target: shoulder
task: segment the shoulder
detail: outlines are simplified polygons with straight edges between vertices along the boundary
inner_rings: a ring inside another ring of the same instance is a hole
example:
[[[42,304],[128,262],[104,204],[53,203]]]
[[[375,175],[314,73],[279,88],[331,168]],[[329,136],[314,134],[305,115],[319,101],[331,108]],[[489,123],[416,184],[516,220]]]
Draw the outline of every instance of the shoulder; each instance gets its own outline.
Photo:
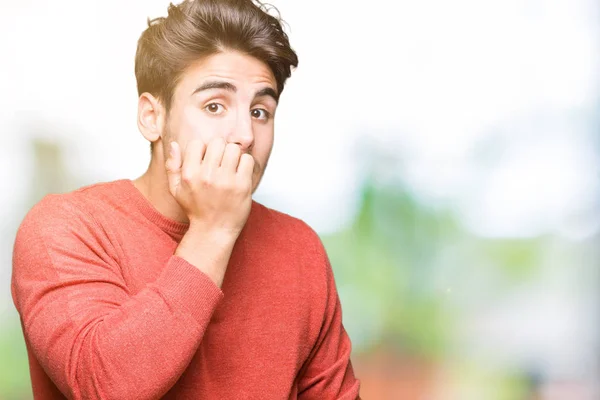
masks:
[[[89,186],[67,193],[47,195],[30,209],[23,219],[16,233],[12,257],[12,287],[14,299],[18,309],[22,310],[23,302],[32,295],[33,287],[28,282],[44,282],[48,283],[57,279],[65,281],[80,274],[85,274],[86,268],[93,263],[101,262],[106,266],[111,260],[116,259],[103,230],[96,220],[98,199],[91,198],[87,192]]]
[[[316,231],[303,220],[285,213],[268,207],[258,202],[253,202],[252,223],[258,225],[260,229],[268,232],[291,244],[302,244],[305,249],[308,247],[318,250],[322,249],[322,244],[319,236]]]
[[[28,233],[29,232],[43,235],[54,231],[59,228],[63,228],[71,224],[82,220],[86,220],[86,213],[79,208],[73,192],[68,193],[46,195],[43,199],[33,206],[25,216],[18,230],[18,234]]]
[[[29,210],[22,221],[17,232],[17,241],[24,236],[37,235],[50,239],[58,237],[62,234],[78,229],[94,229],[97,225],[94,215],[100,212],[107,204],[107,188],[111,188],[118,182],[111,182],[86,186],[70,192],[58,194],[51,194],[47,195]]]
[[[255,202],[251,216],[253,243],[256,248],[261,248],[268,253],[280,257],[289,261],[288,267],[295,266],[313,278],[320,277],[325,278],[328,274],[328,270],[331,269],[326,251],[317,232],[304,221],[283,212],[275,210]]]
[[[84,186],[72,192],[72,195],[80,201],[88,204],[93,202],[98,203],[107,203],[115,205],[126,200],[128,192],[131,190],[131,182],[125,179],[106,182],[102,182]]]

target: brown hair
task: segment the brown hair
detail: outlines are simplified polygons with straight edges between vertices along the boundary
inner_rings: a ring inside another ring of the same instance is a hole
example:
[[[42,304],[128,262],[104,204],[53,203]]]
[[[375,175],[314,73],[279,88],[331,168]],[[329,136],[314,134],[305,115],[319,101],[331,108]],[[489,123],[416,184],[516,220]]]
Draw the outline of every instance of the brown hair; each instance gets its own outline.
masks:
[[[273,73],[277,83],[277,91],[278,97],[283,90],[285,82],[291,75],[291,68],[298,65],[298,57],[290,46],[287,34],[283,31],[281,18],[269,14],[270,9],[264,4],[250,0],[186,0],[177,5],[169,4],[167,17],[148,19],[148,27],[139,38],[135,61],[135,72],[139,96],[145,92],[152,94],[162,102],[168,113],[176,85],[185,69],[200,58],[212,55],[229,49],[239,51],[254,57],[269,66]]]

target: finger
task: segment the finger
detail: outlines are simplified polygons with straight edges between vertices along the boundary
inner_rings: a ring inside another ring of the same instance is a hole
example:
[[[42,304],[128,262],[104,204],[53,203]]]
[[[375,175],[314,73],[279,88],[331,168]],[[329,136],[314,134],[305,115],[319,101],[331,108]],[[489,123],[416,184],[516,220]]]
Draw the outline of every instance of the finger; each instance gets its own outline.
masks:
[[[181,150],[177,142],[171,142],[169,145],[169,155],[165,164],[168,178],[169,187],[171,194],[175,195],[179,186],[181,182],[181,171],[182,163]]]
[[[237,171],[240,176],[245,177],[251,178],[254,168],[255,162],[253,157],[249,153],[245,153],[241,155],[240,160]]]
[[[240,159],[241,153],[241,149],[239,145],[234,143],[230,143],[226,145],[221,163],[221,167],[226,169],[235,173],[237,169]]]
[[[198,139],[194,139],[188,143],[182,163],[182,179],[189,185],[199,178],[199,174],[200,166],[206,150],[206,146],[202,140]]]
[[[207,147],[205,143],[200,139],[192,139],[188,144],[186,148],[186,153],[184,158],[183,163],[186,164],[186,159],[189,163],[199,165],[197,164],[201,164],[202,160],[205,156],[205,154]]]
[[[211,140],[208,145],[203,160],[202,165],[211,168],[218,168],[221,164],[222,159],[226,144],[223,138],[218,137]]]

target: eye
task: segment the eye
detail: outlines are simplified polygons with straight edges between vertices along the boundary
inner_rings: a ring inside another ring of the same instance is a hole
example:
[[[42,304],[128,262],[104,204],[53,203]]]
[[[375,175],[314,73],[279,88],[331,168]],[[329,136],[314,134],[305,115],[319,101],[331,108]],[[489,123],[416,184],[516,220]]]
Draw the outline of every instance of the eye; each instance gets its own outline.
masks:
[[[271,114],[267,111],[264,109],[252,109],[251,112],[252,117],[261,120],[268,120],[271,116]]]
[[[205,110],[211,114],[216,115],[218,115],[224,112],[225,111],[224,106],[218,103],[211,103],[204,107]]]

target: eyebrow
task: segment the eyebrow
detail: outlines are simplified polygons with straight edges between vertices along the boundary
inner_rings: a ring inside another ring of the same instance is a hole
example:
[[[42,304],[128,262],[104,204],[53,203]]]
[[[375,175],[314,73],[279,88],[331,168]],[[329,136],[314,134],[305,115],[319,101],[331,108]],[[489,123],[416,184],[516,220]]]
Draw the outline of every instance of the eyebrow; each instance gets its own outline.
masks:
[[[200,92],[213,89],[222,89],[233,93],[237,92],[237,87],[231,83],[222,81],[207,81],[202,84],[193,91],[192,96]],[[272,87],[266,87],[255,93],[255,98],[267,96],[272,97],[278,104],[278,96],[276,92]]]
[[[261,97],[268,96],[272,97],[275,101],[277,103],[278,103],[279,97],[275,91],[275,90],[270,87],[267,87],[260,90],[255,94],[255,98]]]

